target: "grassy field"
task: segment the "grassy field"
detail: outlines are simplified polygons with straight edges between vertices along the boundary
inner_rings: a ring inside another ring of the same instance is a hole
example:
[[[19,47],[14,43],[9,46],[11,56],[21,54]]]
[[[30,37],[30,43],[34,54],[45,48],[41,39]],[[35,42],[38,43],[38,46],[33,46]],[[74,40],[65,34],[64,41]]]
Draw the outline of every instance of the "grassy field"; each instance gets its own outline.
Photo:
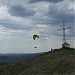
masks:
[[[69,49],[55,49],[46,53],[43,54],[31,60],[25,62],[25,61],[15,64],[11,65],[7,65],[3,66],[1,64],[0,69],[0,75],[75,75],[75,68],[74,70],[75,62],[75,49],[71,48]]]

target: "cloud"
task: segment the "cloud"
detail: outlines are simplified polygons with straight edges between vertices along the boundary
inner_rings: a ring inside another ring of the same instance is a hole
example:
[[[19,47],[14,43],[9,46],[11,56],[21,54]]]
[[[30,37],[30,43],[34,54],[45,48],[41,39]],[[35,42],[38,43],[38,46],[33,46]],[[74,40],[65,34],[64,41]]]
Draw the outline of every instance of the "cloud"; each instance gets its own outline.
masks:
[[[65,21],[65,26],[67,27],[71,26],[71,29],[67,30],[66,31],[66,41],[69,43],[68,41],[72,40],[73,41],[74,41],[75,36],[74,35],[74,29],[75,31],[74,22],[74,14],[75,16],[74,9],[75,11],[74,4],[74,0],[11,0],[10,4],[9,4],[8,0],[5,1],[1,0],[0,1],[0,50],[3,50],[1,51],[0,52],[21,52],[19,53],[24,52],[26,53],[31,52],[38,52],[47,51],[51,49],[49,48],[57,48],[61,47],[62,41],[62,31],[57,31],[57,30],[62,28],[63,22],[62,20],[64,17]],[[34,34],[37,34],[41,37],[37,40],[35,42],[32,38],[33,33]],[[37,46],[37,50],[35,50],[34,46]],[[7,8],[8,4],[10,5],[8,9],[8,6]],[[60,42],[56,44],[55,42]],[[70,44],[73,44],[73,42],[71,42]],[[28,3],[29,2],[31,3]],[[34,4],[31,4],[32,3]]]
[[[11,34],[10,32],[6,32],[5,30],[6,28],[0,25],[0,38],[7,36]]]
[[[69,27],[69,26],[71,27],[69,34],[67,33],[66,33],[68,36],[70,36],[70,37],[74,37],[74,22],[75,20],[74,21],[75,13],[74,13],[74,7],[73,6],[74,6],[74,2],[73,1],[70,1],[68,0],[68,1],[64,1],[56,4],[53,4],[48,7],[48,11],[46,15],[49,17],[52,18],[52,21],[51,20],[50,21],[48,20],[49,22],[46,22],[56,26],[55,25],[58,26],[59,28],[62,28],[62,25],[63,25],[63,18],[65,20],[65,25],[66,25],[66,27]],[[60,34],[57,34],[58,36],[61,35],[62,32]],[[66,31],[67,32],[67,31]],[[54,34],[55,35],[55,34]]]
[[[0,19],[0,25],[6,28],[7,30],[7,28],[21,30],[29,30],[33,27],[32,22],[32,20],[30,19],[21,17],[13,16],[8,13],[8,9],[5,7],[1,6],[0,9],[0,16],[1,14]]]
[[[0,23],[1,25],[7,28],[20,30],[28,30],[32,29],[33,26],[27,25],[22,25],[18,24],[15,22],[13,23],[12,21],[8,20],[1,20]]]
[[[64,18],[64,20],[65,18],[67,22],[74,22],[74,17],[75,17],[73,5],[74,5],[74,3],[69,1],[63,1],[63,2],[53,5],[49,6],[47,15],[55,19],[60,21],[60,20]],[[59,22],[58,21],[58,23],[59,23]]]
[[[12,16],[25,17],[29,16],[33,16],[36,12],[30,9],[26,9],[23,5],[19,4],[21,5],[15,5],[10,7],[8,11]]]
[[[47,2],[56,3],[64,0],[29,0],[29,3],[34,3],[43,1]]]

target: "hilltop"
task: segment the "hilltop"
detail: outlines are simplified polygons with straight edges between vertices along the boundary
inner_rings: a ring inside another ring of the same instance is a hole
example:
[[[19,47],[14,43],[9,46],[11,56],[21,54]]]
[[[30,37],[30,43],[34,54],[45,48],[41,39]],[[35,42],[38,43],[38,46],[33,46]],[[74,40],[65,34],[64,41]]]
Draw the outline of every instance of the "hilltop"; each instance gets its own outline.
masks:
[[[15,64],[11,65],[1,66],[0,71],[0,75],[75,75],[75,68],[74,70],[75,63],[74,65],[75,61],[75,49],[72,48],[68,49],[55,49],[51,51],[45,53],[37,57],[32,59],[33,60],[25,61]]]

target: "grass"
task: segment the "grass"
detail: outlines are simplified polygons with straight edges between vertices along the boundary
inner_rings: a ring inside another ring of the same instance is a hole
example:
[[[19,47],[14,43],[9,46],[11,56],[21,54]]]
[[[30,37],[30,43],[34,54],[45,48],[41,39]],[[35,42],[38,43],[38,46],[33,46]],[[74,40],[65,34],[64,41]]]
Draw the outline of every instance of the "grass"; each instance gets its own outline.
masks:
[[[55,49],[46,53],[42,54],[42,55],[37,57],[33,59],[28,61],[24,61],[16,64],[10,65],[5,66],[0,68],[0,75],[75,75],[75,68],[74,70],[75,62],[75,49],[72,48],[68,49],[64,49],[66,48],[62,49]]]

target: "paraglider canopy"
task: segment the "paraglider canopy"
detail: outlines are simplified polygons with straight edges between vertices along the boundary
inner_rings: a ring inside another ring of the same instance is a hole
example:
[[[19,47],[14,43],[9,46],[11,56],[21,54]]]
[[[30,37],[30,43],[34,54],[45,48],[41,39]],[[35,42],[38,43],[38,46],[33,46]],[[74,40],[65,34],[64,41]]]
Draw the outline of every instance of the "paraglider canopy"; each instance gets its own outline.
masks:
[[[33,37],[34,41],[36,38],[39,38],[39,35],[34,34]]]

